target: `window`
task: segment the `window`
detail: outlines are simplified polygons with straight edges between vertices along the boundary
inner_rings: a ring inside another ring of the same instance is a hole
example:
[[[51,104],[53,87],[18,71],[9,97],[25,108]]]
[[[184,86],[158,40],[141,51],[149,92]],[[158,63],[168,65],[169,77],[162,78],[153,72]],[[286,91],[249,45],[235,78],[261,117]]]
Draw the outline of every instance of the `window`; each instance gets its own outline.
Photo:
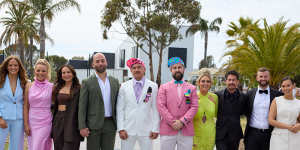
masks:
[[[181,48],[173,47],[169,47],[168,59],[172,58],[173,57],[180,57],[184,62],[186,68],[187,66],[187,48]]]
[[[125,49],[121,49],[120,52],[119,66],[119,67],[124,68],[125,66]]]
[[[138,48],[139,47],[135,46],[133,47],[132,48],[132,57],[134,58],[138,58]]]

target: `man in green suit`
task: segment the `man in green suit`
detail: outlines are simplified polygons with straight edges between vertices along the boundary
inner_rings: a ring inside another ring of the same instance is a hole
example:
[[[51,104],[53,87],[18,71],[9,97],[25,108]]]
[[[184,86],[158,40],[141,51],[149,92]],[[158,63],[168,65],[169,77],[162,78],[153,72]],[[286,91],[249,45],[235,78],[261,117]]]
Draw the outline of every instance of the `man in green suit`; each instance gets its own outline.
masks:
[[[106,70],[107,66],[107,61],[105,57],[102,53],[97,53],[93,55],[92,66],[95,70],[95,74],[91,76],[87,79],[82,81],[82,87],[80,91],[79,108],[78,116],[80,133],[83,137],[87,137],[87,150],[113,150],[115,141],[116,131],[116,104],[118,93],[119,88],[119,84],[118,80],[110,76],[107,76]]]

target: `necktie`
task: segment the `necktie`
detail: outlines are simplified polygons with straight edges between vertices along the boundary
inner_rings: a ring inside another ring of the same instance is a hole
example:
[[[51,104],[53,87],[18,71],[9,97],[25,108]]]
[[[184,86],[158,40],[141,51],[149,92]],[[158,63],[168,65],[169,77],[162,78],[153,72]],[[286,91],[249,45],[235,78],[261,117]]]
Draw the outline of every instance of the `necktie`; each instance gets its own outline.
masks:
[[[268,90],[259,90],[259,94],[264,94],[262,93],[268,94]]]
[[[135,85],[135,93],[137,102],[137,104],[140,97],[142,90],[142,83],[138,81],[137,81]]]

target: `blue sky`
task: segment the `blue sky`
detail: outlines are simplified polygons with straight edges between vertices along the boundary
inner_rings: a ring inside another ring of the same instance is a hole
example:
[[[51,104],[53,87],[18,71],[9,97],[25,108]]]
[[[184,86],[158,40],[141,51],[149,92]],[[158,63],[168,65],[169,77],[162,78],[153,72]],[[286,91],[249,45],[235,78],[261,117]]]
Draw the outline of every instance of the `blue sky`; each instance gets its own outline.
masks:
[[[69,9],[66,11],[57,15],[54,19],[52,23],[47,25],[47,31],[51,38],[53,38],[55,43],[52,46],[48,41],[46,44],[46,49],[50,55],[55,54],[64,56],[70,58],[73,56],[83,56],[87,58],[89,53],[96,51],[115,51],[125,38],[127,37],[116,32],[110,32],[110,40],[103,40],[100,23],[101,12],[105,4],[109,0],[77,0],[81,5],[81,13],[79,13],[74,9]],[[219,34],[213,33],[209,33],[208,50],[208,55],[213,55],[218,67],[226,60],[220,58],[226,51],[225,41],[229,39],[224,32],[228,29],[228,24],[232,21],[236,22],[240,16],[256,19],[266,18],[269,23],[274,23],[279,20],[283,16],[285,20],[289,20],[289,24],[300,23],[300,17],[299,13],[300,5],[300,0],[221,0],[201,0],[200,2],[202,6],[201,15],[204,19],[212,20],[217,17],[223,17],[223,23],[221,27],[221,31]],[[196,34],[195,39],[195,44],[194,49],[195,53],[194,62],[194,68],[196,68],[200,60],[203,59],[203,48],[204,41],[200,34]],[[3,8],[0,12],[0,17],[4,16],[4,11]],[[0,33],[2,33],[4,29],[0,23]],[[113,30],[118,30],[116,25]],[[0,49],[5,48],[2,45]]]

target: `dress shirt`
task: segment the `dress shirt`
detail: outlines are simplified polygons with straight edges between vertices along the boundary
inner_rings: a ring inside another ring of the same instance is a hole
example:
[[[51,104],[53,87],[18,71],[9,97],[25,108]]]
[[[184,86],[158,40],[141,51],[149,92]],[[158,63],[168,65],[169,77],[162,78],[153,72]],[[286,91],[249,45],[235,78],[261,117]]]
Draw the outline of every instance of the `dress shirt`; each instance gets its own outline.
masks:
[[[177,81],[173,79],[173,81],[172,81],[177,87],[177,94],[180,101],[182,97],[182,86],[184,81],[181,82],[183,83],[174,83]]]
[[[145,82],[145,78],[143,77],[142,79],[138,81],[134,78],[133,79],[133,85],[136,98],[137,103],[138,103],[142,92],[143,87]]]
[[[111,99],[111,92],[110,83],[108,78],[107,76],[104,83],[101,78],[96,74],[96,76],[98,80],[99,87],[100,87],[103,99],[105,111],[105,117],[110,117],[112,116]]]
[[[269,128],[268,117],[269,110],[270,104],[270,89],[268,86],[266,90],[268,90],[268,94],[262,93],[263,94],[259,94],[259,90],[263,90],[259,87],[258,87],[254,100],[253,107],[252,116],[251,114],[250,126],[254,128],[263,129],[267,129]]]

